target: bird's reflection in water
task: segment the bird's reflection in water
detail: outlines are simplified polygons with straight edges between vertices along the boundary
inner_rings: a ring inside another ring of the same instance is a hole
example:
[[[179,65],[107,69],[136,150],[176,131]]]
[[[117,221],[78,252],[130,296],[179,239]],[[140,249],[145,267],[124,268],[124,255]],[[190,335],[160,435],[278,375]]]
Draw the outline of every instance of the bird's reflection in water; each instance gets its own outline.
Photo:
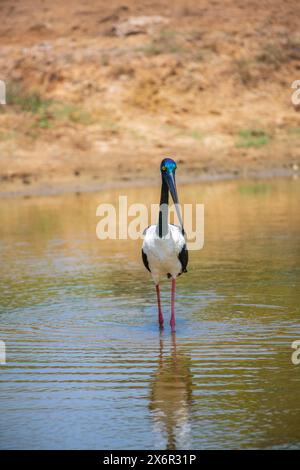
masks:
[[[157,444],[160,448],[165,448],[171,450],[178,448],[188,448],[190,437],[190,410],[192,398],[192,388],[191,359],[189,355],[176,349],[176,338],[175,333],[172,333],[170,351],[166,353],[164,341],[162,333],[160,333],[160,340],[158,362],[158,368],[154,375],[151,384],[150,402],[149,407],[154,421]]]

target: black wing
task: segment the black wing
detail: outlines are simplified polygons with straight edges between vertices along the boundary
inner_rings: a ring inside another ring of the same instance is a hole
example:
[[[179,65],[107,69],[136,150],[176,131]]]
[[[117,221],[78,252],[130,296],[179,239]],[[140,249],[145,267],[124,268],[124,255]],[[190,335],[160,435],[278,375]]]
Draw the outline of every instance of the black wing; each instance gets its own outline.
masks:
[[[152,271],[150,270],[148,261],[146,253],[145,253],[142,248],[142,258],[145,268],[150,272]]]
[[[150,272],[152,271],[150,270],[148,261],[146,253],[145,253],[142,248],[142,257],[143,263],[146,269]],[[149,226],[144,229],[143,234],[144,236],[146,233],[146,232],[150,226]]]
[[[188,251],[186,245],[185,243],[181,251],[178,256],[180,262],[182,267],[182,270],[180,274],[187,272],[188,258]]]
[[[188,251],[186,245],[185,243],[181,251],[178,256],[180,262],[182,267],[182,269],[179,275],[187,272],[188,258]],[[185,234],[184,228],[174,224],[170,224],[181,229],[183,237]],[[169,278],[169,275],[168,276]],[[171,275],[170,276],[171,278]]]

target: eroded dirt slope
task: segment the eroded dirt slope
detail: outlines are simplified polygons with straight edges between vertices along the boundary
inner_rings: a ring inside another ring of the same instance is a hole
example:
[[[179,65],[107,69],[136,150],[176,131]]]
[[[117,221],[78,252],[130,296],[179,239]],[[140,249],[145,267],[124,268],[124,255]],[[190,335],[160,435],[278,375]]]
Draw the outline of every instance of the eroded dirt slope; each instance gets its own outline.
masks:
[[[36,185],[93,181],[97,183],[151,180],[157,173],[157,164],[164,155],[173,155],[180,164],[180,175],[183,180],[214,175],[247,175],[263,171],[290,170],[297,173],[300,160],[300,112],[291,104],[292,82],[300,77],[300,4],[296,1],[236,1],[132,1],[74,0],[14,1],[3,0],[0,4],[1,19],[0,26],[0,78],[7,84],[7,105],[0,107],[0,171],[2,191],[20,184],[29,187]]]

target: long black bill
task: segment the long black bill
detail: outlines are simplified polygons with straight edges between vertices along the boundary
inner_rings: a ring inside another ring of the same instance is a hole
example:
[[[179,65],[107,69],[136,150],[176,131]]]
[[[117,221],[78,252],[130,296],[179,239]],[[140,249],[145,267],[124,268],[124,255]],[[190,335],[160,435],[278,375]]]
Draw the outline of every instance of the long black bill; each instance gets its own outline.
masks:
[[[175,177],[174,173],[167,173],[163,175],[165,178],[175,206],[176,211],[181,228],[183,228],[183,224],[180,209],[177,192]]]

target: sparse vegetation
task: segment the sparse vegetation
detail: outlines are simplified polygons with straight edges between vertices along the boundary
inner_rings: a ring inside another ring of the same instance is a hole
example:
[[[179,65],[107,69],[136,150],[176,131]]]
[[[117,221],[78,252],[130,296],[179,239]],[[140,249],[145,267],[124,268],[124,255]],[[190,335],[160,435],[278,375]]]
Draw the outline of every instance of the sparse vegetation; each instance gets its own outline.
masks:
[[[40,116],[38,118],[34,125],[35,126],[42,129],[48,129],[52,127],[53,125],[52,121],[51,123],[52,117],[52,115],[51,114],[46,112],[42,112]]]
[[[49,99],[45,99],[37,90],[29,90],[21,86],[20,84],[12,82],[8,84],[7,91],[7,107],[12,106],[18,109],[23,112],[30,113],[33,115],[33,127],[37,127],[42,129],[46,129],[51,127],[51,120],[52,116],[51,113],[50,108],[53,103],[53,101]]]
[[[20,85],[16,83],[9,83],[7,87],[7,106],[11,105],[17,107],[22,111],[34,113],[38,113],[47,109],[51,105],[52,101],[48,99],[44,99],[38,91],[32,90],[27,90]]]
[[[295,35],[291,37],[288,37],[285,45],[285,49],[287,53],[287,61],[290,60],[295,60],[299,61],[300,53],[300,35]]]
[[[110,64],[110,60],[108,55],[107,54],[103,54],[101,58],[101,65],[105,67],[109,65]]]
[[[156,35],[150,43],[143,48],[144,53],[147,55],[174,54],[183,53],[185,50],[181,44],[178,38],[178,32],[171,30],[165,29],[160,31],[158,35]]]
[[[203,135],[200,131],[196,129],[192,129],[182,134],[192,138],[195,140],[199,141],[203,139]]]
[[[102,119],[100,122],[101,126],[104,131],[108,131],[109,133],[116,134],[118,133],[120,129],[119,124],[115,121],[108,119]]]
[[[290,134],[298,136],[300,135],[300,127],[294,127],[289,129],[288,130],[288,134]]]
[[[63,120],[84,125],[90,125],[93,121],[91,115],[87,112],[83,110],[79,107],[72,104],[68,104],[59,102],[55,102],[53,105],[52,114],[54,119],[59,120]]]
[[[175,125],[171,125],[169,124],[165,126],[165,130],[173,136],[174,138],[187,137],[191,138],[197,141],[201,141],[202,140],[204,136],[202,132],[197,129],[191,129],[183,128]]]
[[[258,62],[264,63],[268,65],[273,67],[274,69],[278,69],[285,61],[286,60],[283,48],[280,44],[272,43],[267,43],[263,48],[262,52],[256,58]]]
[[[270,140],[270,136],[263,130],[259,129],[246,129],[241,131],[240,130],[238,139],[236,143],[236,147],[239,148],[246,148],[253,147],[258,148],[268,144]]]
[[[201,50],[203,49],[198,49],[193,53],[192,58],[195,62],[202,62],[204,60],[205,56],[205,52],[208,52],[206,51]]]
[[[7,92],[7,107],[2,107],[2,110],[7,111],[11,106],[21,111],[32,115],[32,128],[39,129],[48,129],[54,126],[57,121],[66,121],[77,124],[88,125],[92,123],[91,115],[79,107],[72,104],[65,103],[45,98],[37,90],[28,90],[16,83],[10,83]],[[35,132],[26,133],[35,139],[39,135]]]
[[[253,72],[254,67],[253,62],[253,60],[247,58],[242,58],[235,61],[235,65],[237,72],[239,75],[241,82],[245,85],[251,84],[255,79]]]
[[[272,67],[276,70],[281,66],[291,60],[299,60],[300,54],[300,38],[296,36],[288,36],[281,39],[273,42],[269,42],[263,46],[262,51],[256,58],[258,62],[266,64]]]
[[[0,141],[4,141],[11,140],[16,138],[16,132],[14,131],[5,130],[1,130],[0,133]]]
[[[252,85],[265,78],[267,73],[271,70],[275,71],[292,60],[299,60],[300,54],[300,38],[297,36],[285,36],[285,37],[277,38],[270,42],[265,43],[261,48],[260,52],[254,56],[243,57],[235,61],[235,67],[240,77],[241,82],[245,85]]]

